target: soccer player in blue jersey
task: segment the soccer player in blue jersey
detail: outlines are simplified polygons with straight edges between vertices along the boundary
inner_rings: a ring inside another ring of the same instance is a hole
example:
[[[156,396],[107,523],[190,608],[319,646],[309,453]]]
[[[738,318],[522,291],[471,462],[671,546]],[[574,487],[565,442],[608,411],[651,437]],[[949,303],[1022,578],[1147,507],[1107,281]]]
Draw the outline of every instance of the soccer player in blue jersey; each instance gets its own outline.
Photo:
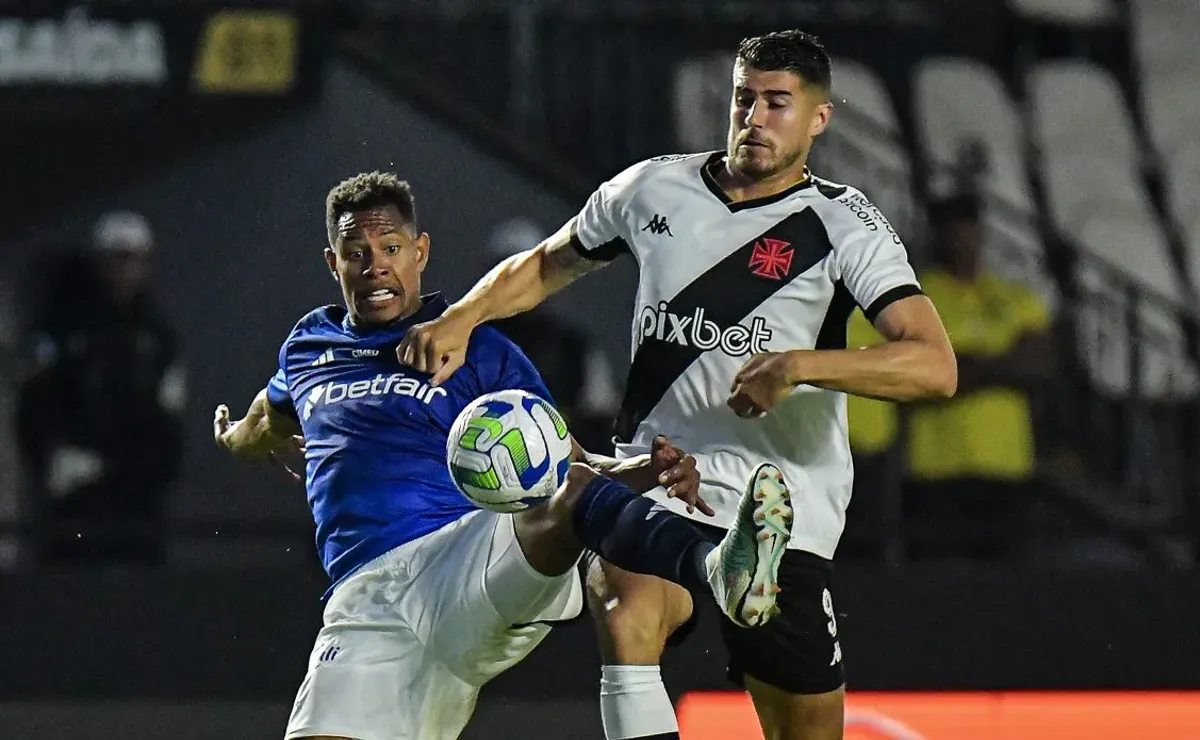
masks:
[[[411,188],[391,174],[371,173],[350,178],[332,189],[327,200],[328,267],[341,288],[346,306],[320,307],[300,320],[279,351],[277,372],[241,420],[231,422],[225,406],[217,408],[214,429],[217,443],[241,459],[268,460],[301,433],[305,444],[307,496],[314,516],[319,557],[333,581],[319,634],[286,731],[288,740],[452,740],[469,720],[480,686],[527,655],[549,633],[548,623],[578,616],[584,599],[575,566],[586,547],[624,569],[660,576],[715,599],[732,620],[749,627],[769,620],[777,587],[768,565],[756,563],[757,539],[790,530],[791,510],[787,497],[756,500],[747,492],[736,527],[715,547],[691,525],[636,493],[662,485],[697,507],[695,462],[661,438],[650,455],[619,462],[577,451],[565,484],[545,505],[510,515],[476,509],[454,486],[445,463],[446,435],[460,411],[481,394],[519,388],[550,399],[539,375],[518,348],[493,329],[479,327],[470,338],[463,369],[439,387],[430,385],[429,376],[399,364],[393,350],[410,326],[437,317],[447,306],[441,296],[420,294],[420,277],[429,257],[430,239],[418,229]]]

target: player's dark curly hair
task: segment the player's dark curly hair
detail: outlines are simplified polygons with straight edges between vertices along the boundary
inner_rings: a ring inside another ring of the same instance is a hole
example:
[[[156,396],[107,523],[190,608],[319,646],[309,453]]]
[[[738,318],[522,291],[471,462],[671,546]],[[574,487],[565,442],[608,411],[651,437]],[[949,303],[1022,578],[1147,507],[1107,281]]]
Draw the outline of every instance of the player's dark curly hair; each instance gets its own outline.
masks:
[[[335,245],[338,219],[345,213],[372,209],[394,204],[407,224],[414,230],[418,230],[415,201],[411,186],[395,174],[376,171],[356,175],[341,182],[330,190],[326,199],[326,220],[329,243]]]
[[[763,71],[788,71],[794,73],[805,83],[829,92],[832,82],[831,61],[825,48],[816,36],[799,30],[791,29],[743,39],[737,49],[736,60],[747,67]]]

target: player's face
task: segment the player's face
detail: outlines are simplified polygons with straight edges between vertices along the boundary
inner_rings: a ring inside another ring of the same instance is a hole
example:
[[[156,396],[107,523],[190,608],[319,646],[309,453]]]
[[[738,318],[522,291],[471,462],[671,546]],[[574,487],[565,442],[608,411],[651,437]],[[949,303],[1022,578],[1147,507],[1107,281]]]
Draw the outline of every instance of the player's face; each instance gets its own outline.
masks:
[[[825,92],[813,86],[805,85],[801,78],[789,71],[765,71],[745,66],[739,62],[734,67],[729,136],[727,144],[728,163],[732,169],[754,179],[762,179],[795,171],[797,178],[805,163],[814,138],[825,130],[832,112],[832,107]]]
[[[357,325],[382,325],[409,315],[420,307],[420,276],[428,260],[429,236],[423,233],[416,235],[395,206],[389,206],[342,214],[336,226],[336,245],[324,252],[329,268],[341,286],[345,302],[353,322]]]

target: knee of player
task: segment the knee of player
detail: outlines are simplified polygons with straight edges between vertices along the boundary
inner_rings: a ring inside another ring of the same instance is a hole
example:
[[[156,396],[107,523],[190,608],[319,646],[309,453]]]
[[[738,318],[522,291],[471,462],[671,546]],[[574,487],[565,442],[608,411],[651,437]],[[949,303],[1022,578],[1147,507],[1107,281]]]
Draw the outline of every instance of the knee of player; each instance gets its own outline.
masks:
[[[552,504],[559,508],[570,509],[574,507],[581,493],[587,485],[600,475],[594,469],[583,463],[572,463],[569,467],[563,484],[552,498]]]
[[[570,464],[565,478],[564,489],[581,489],[594,479],[601,475],[594,469],[585,463],[575,462]]]
[[[579,501],[581,494],[589,482],[600,476],[598,473],[584,463],[572,463],[568,469],[564,482],[556,492],[550,498],[547,506],[538,508],[538,516],[542,521],[569,522]]]

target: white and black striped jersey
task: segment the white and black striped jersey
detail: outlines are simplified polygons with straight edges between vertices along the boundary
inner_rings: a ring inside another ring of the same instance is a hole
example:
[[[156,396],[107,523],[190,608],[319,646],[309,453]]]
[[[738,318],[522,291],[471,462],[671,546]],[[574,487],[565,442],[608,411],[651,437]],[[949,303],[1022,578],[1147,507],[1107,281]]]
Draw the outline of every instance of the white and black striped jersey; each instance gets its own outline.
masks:
[[[846,326],[853,308],[861,306],[870,320],[892,302],[921,292],[901,240],[881,213],[857,190],[812,176],[778,195],[732,204],[708,171],[722,159],[723,152],[658,157],[636,164],[600,186],[575,219],[572,244],[589,259],[610,260],[630,251],[639,263],[640,275],[632,327],[632,362],[615,430],[619,458],[647,452],[655,434],[664,434],[697,458],[704,498],[717,510],[716,518],[693,514],[695,520],[728,528],[734,518],[738,500],[755,466],[767,461],[781,467],[793,492],[796,515],[791,547],[832,559],[843,529],[853,479],[844,394],[803,385],[762,419],[740,419],[726,405],[733,377],[752,354],[767,351],[846,348]],[[671,510],[687,516],[685,507],[658,491],[656,498]]]

